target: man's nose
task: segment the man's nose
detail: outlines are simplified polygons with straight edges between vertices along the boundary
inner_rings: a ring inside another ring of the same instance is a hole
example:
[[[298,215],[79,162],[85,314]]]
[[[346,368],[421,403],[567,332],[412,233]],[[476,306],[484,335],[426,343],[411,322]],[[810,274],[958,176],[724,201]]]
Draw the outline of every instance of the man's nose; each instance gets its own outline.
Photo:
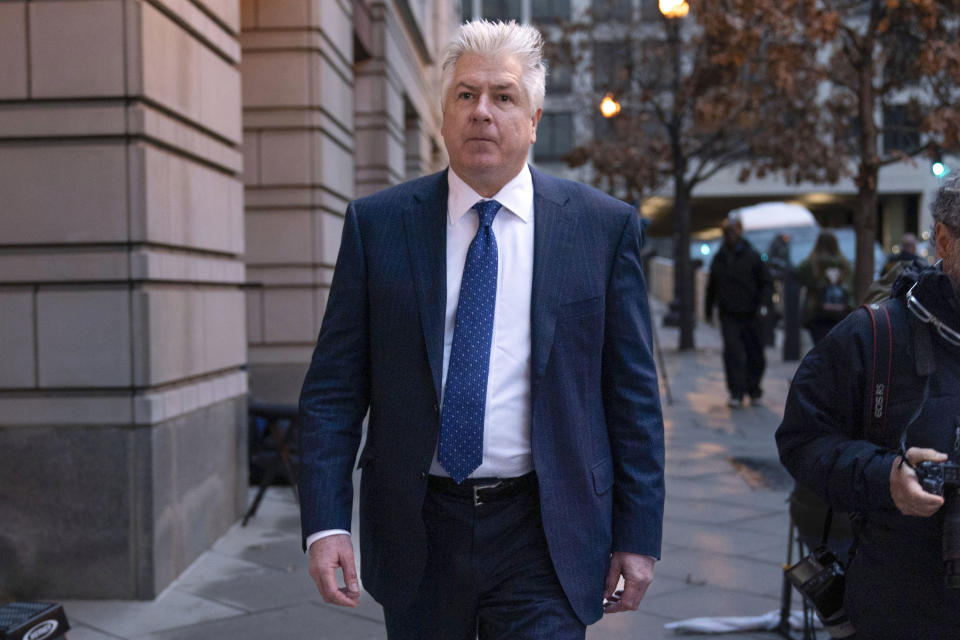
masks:
[[[481,94],[478,98],[471,117],[476,120],[490,120],[490,98],[483,94]]]

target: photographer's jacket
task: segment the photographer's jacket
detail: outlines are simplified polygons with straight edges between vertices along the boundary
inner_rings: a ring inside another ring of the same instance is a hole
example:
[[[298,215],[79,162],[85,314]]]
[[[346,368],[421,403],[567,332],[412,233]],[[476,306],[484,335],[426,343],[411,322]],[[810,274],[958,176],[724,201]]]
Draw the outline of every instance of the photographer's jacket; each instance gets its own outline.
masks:
[[[797,372],[788,397],[784,419],[776,434],[781,460],[798,482],[811,488],[837,510],[853,514],[857,538],[847,577],[846,609],[861,638],[955,638],[960,628],[960,590],[945,589],[940,542],[945,508],[929,519],[900,515],[890,496],[889,475],[907,423],[906,446],[930,447],[950,454],[954,447],[955,430],[960,427],[960,348],[947,342],[929,325],[918,321],[906,306],[905,293],[913,283],[907,276],[894,285],[894,301],[884,305],[891,315],[893,350],[891,370],[874,371],[874,350],[888,348],[889,339],[885,332],[875,335],[870,315],[863,309],[853,312],[807,355]],[[930,311],[954,329],[960,329],[960,315],[951,282],[937,268],[923,271],[912,294]],[[886,402],[886,419],[874,426],[871,416],[881,402]]]

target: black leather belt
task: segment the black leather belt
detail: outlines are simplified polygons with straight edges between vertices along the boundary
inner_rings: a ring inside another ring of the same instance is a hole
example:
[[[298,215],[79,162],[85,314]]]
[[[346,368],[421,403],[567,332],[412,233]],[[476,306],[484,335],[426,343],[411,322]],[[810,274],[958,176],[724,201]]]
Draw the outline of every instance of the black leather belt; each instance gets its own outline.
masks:
[[[537,486],[537,477],[532,471],[522,476],[511,478],[469,478],[459,485],[448,477],[429,475],[428,480],[428,488],[435,492],[473,502],[474,506],[505,499],[523,493],[529,493],[535,490]]]

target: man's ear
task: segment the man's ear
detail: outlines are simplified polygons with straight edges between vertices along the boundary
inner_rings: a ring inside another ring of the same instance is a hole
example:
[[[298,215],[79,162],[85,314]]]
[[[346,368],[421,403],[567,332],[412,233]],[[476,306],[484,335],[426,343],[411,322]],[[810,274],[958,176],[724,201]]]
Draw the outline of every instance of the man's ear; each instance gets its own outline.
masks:
[[[951,238],[950,233],[946,226],[941,222],[937,222],[934,229],[936,253],[937,258],[943,258],[949,255],[951,247]]]
[[[535,112],[532,118],[532,131],[530,143],[532,144],[535,143],[536,139],[537,126],[542,115],[542,107]]]

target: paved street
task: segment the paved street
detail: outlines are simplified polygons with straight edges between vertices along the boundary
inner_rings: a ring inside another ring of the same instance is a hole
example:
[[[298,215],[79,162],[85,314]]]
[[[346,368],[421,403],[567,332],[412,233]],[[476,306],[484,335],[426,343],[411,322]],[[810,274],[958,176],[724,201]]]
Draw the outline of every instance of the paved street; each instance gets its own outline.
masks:
[[[786,499],[790,483],[777,462],[773,434],[781,417],[789,379],[798,363],[783,363],[779,351],[769,348],[762,406],[733,410],[727,409],[718,330],[708,326],[697,327],[697,352],[677,354],[675,329],[659,329],[674,404],[664,402],[667,442],[667,497],[662,561],[657,565],[655,581],[638,612],[611,615],[589,629],[588,640],[673,638],[678,636],[662,626],[671,621],[701,616],[756,616],[778,608],[788,532]],[[220,638],[269,640],[304,639],[370,640],[385,638],[380,609],[367,595],[358,609],[348,611],[323,604],[308,575],[300,544],[297,508],[289,488],[273,487],[246,529],[237,524],[154,602],[67,601],[63,603],[73,628],[69,640],[207,640]],[[731,633],[720,637],[734,640],[776,637],[771,632]],[[663,305],[654,305],[659,317]]]

